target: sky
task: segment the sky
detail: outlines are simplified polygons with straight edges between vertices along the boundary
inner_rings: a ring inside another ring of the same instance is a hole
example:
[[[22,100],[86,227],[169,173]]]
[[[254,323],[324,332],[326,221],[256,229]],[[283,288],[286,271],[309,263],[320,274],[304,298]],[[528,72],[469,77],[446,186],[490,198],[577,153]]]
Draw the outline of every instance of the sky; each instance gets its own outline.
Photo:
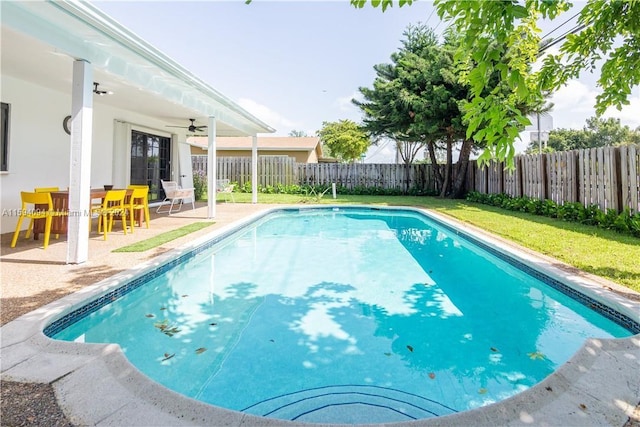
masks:
[[[293,130],[303,131],[313,137],[324,123],[347,119],[359,122],[363,119],[360,110],[351,103],[351,99],[359,98],[359,87],[372,87],[375,76],[373,65],[390,62],[390,55],[399,49],[404,31],[412,24],[425,23],[439,34],[447,27],[439,19],[431,1],[418,1],[410,6],[390,8],[385,12],[369,6],[357,10],[346,0],[319,1],[255,0],[248,5],[242,0],[220,1],[93,1],[96,6],[217,90],[275,129],[274,136],[286,136]],[[587,74],[563,87],[549,100],[556,105],[551,113],[554,128],[582,128],[587,118],[595,115],[593,107],[597,93],[596,76]],[[640,126],[640,90],[636,87],[630,100],[632,104],[621,111],[610,109],[604,116],[620,118],[622,123],[634,128]],[[395,156],[391,144],[381,147],[372,147],[367,154],[366,162],[391,162]],[[542,24],[543,33],[556,27],[575,13],[584,3],[574,2],[575,8],[552,22]],[[520,150],[525,149],[529,141],[528,134],[523,134],[523,141],[515,145]],[[568,31],[574,21],[561,28]]]

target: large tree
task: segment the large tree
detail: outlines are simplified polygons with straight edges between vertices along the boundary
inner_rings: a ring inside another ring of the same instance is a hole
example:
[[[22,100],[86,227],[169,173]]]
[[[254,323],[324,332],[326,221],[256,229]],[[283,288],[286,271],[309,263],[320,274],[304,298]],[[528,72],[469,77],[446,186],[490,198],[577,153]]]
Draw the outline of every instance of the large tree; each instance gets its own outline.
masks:
[[[401,48],[391,55],[392,64],[380,64],[373,67],[377,75],[372,88],[359,88],[365,101],[353,101],[364,113],[363,125],[374,136],[394,139],[412,155],[422,146],[427,146],[441,196],[460,197],[464,190],[467,163],[473,146],[473,140],[465,135],[466,127],[458,104],[469,96],[468,86],[460,83],[453,66],[452,41],[441,45],[433,31],[424,25],[408,26],[401,41]],[[445,150],[446,164],[438,164],[436,150],[441,147]],[[453,152],[456,147],[460,150],[458,162],[453,165]],[[415,156],[405,155],[404,160],[408,165]]]
[[[324,146],[328,148],[332,156],[337,158],[342,161],[351,162],[360,158],[367,150],[370,145],[370,141],[364,130],[356,123],[350,120],[340,120],[337,122],[323,122],[322,129],[317,132],[317,134]]]
[[[306,132],[302,130],[297,130],[293,129],[295,130],[291,130],[288,135],[290,137],[306,137],[308,136]]]
[[[464,106],[465,116],[469,122],[468,135],[487,143],[487,149],[480,159],[487,159],[492,156],[511,162],[514,153],[513,144],[520,130],[530,123],[520,106],[540,104],[545,91],[554,91],[585,70],[592,71],[599,61],[603,61],[598,84],[602,91],[597,98],[596,113],[601,115],[609,105],[619,108],[628,103],[632,87],[640,85],[640,32],[637,27],[640,20],[640,0],[588,0],[580,13],[576,33],[567,35],[558,55],[548,55],[540,72],[533,72],[531,66],[538,58],[540,51],[539,18],[555,19],[570,8],[570,3],[564,0],[483,1],[435,0],[439,16],[450,23],[457,33],[464,36],[456,57],[466,68],[463,76],[471,85],[474,97]],[[394,4],[393,0],[372,0],[371,4],[384,10]],[[499,74],[501,85],[493,85],[488,77],[495,72]],[[367,0],[350,0],[354,6],[363,7]],[[399,5],[411,4],[414,0],[400,0]],[[467,61],[470,51],[473,61]]]
[[[604,119],[596,117],[592,117],[586,120],[586,125],[581,130],[569,129],[555,129],[549,132],[549,139],[547,143],[547,151],[566,151],[576,149],[581,149],[610,146],[616,146],[626,144],[636,144],[640,143],[640,130],[634,130],[625,125],[621,124],[619,119],[611,118]],[[537,143],[532,142],[527,151],[533,153],[538,152]]]

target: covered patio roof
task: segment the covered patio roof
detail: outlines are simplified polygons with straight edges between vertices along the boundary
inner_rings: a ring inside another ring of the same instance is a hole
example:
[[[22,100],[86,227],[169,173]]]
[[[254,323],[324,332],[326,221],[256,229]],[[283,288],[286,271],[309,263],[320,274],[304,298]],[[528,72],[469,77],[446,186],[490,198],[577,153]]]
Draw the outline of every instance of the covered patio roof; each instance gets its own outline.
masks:
[[[215,137],[220,136],[251,136],[257,140],[257,133],[269,133],[275,130],[220,93],[176,62],[88,2],[63,0],[57,1],[37,0],[33,1],[0,2],[2,75],[10,77],[65,94],[69,94],[71,119],[70,148],[69,211],[80,212],[88,203],[91,170],[90,157],[93,136],[92,119],[94,102],[125,111],[135,112],[139,116],[148,117],[167,126],[181,127],[189,124],[189,119],[195,119],[198,125],[207,123],[211,166],[208,171],[209,217],[215,217]],[[81,215],[69,215],[68,263],[81,263],[87,260],[87,218]],[[108,96],[95,96],[91,88],[98,81],[100,90],[114,92]],[[252,175],[257,175],[257,149],[254,149]],[[170,133],[184,136],[187,132],[173,127]],[[253,201],[257,203],[257,193],[254,189]]]
[[[101,11],[90,3],[65,1],[30,1],[26,2],[0,2],[2,25],[1,44],[2,58],[2,73],[65,93],[71,93],[73,61],[80,59],[92,63],[95,82],[100,82],[100,89],[112,91],[113,95],[100,97],[99,102],[117,108],[134,111],[163,120],[167,126],[187,126],[191,117],[204,124],[208,117],[216,117],[216,136],[246,136],[274,132],[274,129],[249,113],[173,60]]]

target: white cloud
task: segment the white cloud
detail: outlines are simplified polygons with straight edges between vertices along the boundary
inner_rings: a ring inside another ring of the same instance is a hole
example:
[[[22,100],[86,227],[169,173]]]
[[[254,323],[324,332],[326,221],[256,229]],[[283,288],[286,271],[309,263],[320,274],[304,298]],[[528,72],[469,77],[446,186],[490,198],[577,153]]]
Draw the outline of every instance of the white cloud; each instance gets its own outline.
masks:
[[[591,87],[578,80],[572,80],[568,84],[557,91],[552,97],[550,101],[554,103],[554,107],[551,113],[554,123],[554,129],[567,128],[579,129],[583,128],[588,118],[595,116],[595,109],[596,97],[599,92],[593,87]],[[629,99],[630,104],[624,107],[619,112],[615,107],[610,107],[602,116],[606,118],[609,117],[620,118],[622,125],[627,125],[633,128],[640,126],[640,89],[636,88],[632,93]]]
[[[364,161],[367,163],[395,163],[395,159],[396,155],[395,144],[389,140],[385,140],[380,142],[377,146],[375,145],[370,146],[365,155],[366,156]],[[421,159],[420,154],[418,157]]]
[[[335,102],[340,111],[345,112],[349,112],[358,111],[358,108],[352,103],[352,99],[362,100],[362,96],[361,96],[360,92],[354,91],[350,95],[342,97],[337,98]]]
[[[554,93],[550,100],[554,105],[551,115],[553,119],[555,129],[563,128],[566,129],[581,129],[585,125],[586,119],[595,115],[595,111],[594,107],[597,93],[595,89],[577,80],[571,80],[564,86]]]
[[[241,107],[245,109],[250,113],[270,126],[276,129],[276,134],[281,135],[287,135],[290,131],[301,127],[301,126],[276,112],[268,107],[248,98],[240,98],[237,102]]]
[[[640,126],[640,88],[636,88],[629,98],[630,104],[626,106],[619,112],[615,107],[609,107],[602,116],[606,118],[611,117],[620,119],[623,125],[628,125],[630,128],[634,129]]]

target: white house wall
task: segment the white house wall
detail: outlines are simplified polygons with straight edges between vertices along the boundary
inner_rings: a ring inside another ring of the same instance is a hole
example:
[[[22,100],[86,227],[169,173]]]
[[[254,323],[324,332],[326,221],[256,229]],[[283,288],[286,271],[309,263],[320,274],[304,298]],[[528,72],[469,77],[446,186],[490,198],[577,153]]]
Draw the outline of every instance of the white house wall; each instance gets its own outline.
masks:
[[[2,76],[1,101],[10,104],[10,114],[8,172],[4,172],[0,175],[2,211],[2,233],[12,231],[18,219],[13,210],[20,208],[20,191],[32,191],[36,187],[55,186],[67,188],[69,180],[69,137],[63,129],[62,122],[70,109],[71,101],[70,96],[63,94],[7,76]]]
[[[65,132],[62,126],[63,119],[68,115],[71,107],[70,95],[48,89],[16,78],[2,75],[1,101],[10,105],[10,124],[8,172],[0,174],[2,216],[0,233],[13,232],[17,222],[15,211],[20,208],[20,191],[32,191],[36,187],[56,186],[65,190],[69,184],[69,149],[70,137]],[[129,168],[130,140],[115,145],[115,123],[120,120],[129,123],[132,129],[167,136],[172,136],[162,121],[130,111],[113,108],[100,104],[98,99],[94,99],[91,187],[102,187],[105,183],[120,186],[129,184]],[[172,161],[174,175],[178,162]],[[184,141],[184,137],[180,136],[173,139]],[[172,153],[178,153],[173,146]]]

